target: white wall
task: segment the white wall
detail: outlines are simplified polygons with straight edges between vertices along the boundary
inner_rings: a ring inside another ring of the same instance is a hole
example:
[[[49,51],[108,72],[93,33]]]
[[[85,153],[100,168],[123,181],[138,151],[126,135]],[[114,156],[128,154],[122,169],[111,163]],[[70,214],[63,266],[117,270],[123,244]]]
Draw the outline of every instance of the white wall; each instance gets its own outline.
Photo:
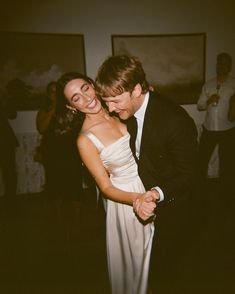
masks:
[[[100,1],[94,0],[87,1],[71,0],[61,1],[51,0],[49,1],[45,0],[35,1],[31,0],[11,1],[10,0],[1,5],[0,16],[0,30],[30,32],[67,33],[80,33],[84,34],[85,40],[86,62],[88,75],[94,78],[98,67],[108,55],[111,55],[111,34],[158,34],[191,33],[205,32],[207,36],[206,61],[206,78],[212,77],[215,71],[215,59],[217,54],[222,51],[226,51],[231,54],[235,61],[235,21],[233,5],[234,0],[225,0],[221,1],[217,0],[178,0],[173,1],[167,0],[119,0],[115,1],[101,0]],[[19,112],[16,122],[12,122],[16,132],[31,132],[36,130],[35,125],[35,112],[28,111],[24,112]],[[195,105],[186,105],[185,108],[194,118],[196,122],[201,122],[204,115],[198,112]]]

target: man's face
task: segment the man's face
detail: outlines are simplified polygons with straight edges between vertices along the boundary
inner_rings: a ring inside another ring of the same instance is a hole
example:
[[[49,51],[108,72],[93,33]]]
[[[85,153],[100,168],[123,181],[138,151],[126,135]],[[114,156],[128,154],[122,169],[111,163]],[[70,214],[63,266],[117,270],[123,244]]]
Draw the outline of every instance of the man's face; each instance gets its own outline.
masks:
[[[222,57],[218,59],[216,66],[217,75],[221,76],[225,76],[228,75],[231,70],[231,63],[229,59],[225,57]]]
[[[118,95],[114,97],[110,96],[111,97],[102,97],[102,99],[106,104],[109,110],[109,112],[113,112],[117,113],[121,120],[126,120],[132,116],[133,116],[137,109],[136,106],[135,99],[131,93],[129,92],[125,92],[120,95]]]

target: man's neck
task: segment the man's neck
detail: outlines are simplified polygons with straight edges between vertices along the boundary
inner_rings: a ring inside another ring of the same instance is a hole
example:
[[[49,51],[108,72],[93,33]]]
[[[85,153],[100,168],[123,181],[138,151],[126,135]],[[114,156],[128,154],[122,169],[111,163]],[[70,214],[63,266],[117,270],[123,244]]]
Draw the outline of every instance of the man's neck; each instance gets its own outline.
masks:
[[[146,93],[141,95],[143,96],[142,98],[142,102],[138,109],[136,110],[135,115],[137,118],[140,114],[141,117],[145,117],[144,116],[146,109],[149,97],[149,92]]]
[[[140,109],[144,102],[145,94],[141,94],[140,96],[136,98],[135,105],[136,111],[138,111]]]
[[[227,79],[229,75],[217,75],[217,83],[221,84],[224,83]]]

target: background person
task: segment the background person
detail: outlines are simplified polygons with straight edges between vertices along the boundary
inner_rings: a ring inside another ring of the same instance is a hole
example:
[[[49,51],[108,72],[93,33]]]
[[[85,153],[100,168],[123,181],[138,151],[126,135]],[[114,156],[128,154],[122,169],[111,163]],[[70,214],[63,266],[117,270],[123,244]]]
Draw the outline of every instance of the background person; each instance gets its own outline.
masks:
[[[52,207],[52,218],[55,225],[54,229],[57,233],[55,243],[61,250],[70,250],[70,238],[72,238],[73,229],[77,230],[81,225],[81,200],[83,195],[82,178],[82,162],[76,147],[76,140],[78,133],[77,126],[77,122],[73,114],[66,109],[63,100],[58,99],[57,94],[57,82],[50,82],[47,87],[47,99],[45,107],[39,110],[36,119],[36,123],[38,131],[42,135],[40,147],[41,160],[45,171],[45,191],[50,207]]]
[[[16,208],[16,194],[17,184],[16,161],[16,149],[19,145],[17,138],[9,122],[9,119],[16,119],[17,113],[14,107],[14,103],[9,100],[4,103],[0,101],[0,134],[1,138],[0,149],[0,166],[1,170],[4,189],[4,196],[7,209],[12,210],[14,213],[14,208]]]
[[[203,86],[202,91],[197,104],[199,111],[206,111],[205,119],[203,123],[203,128],[199,146],[199,173],[202,177],[204,183],[207,177],[208,164],[213,151],[216,145],[218,144],[219,156],[219,171],[220,187],[225,197],[231,193],[231,189],[233,185],[233,177],[231,172],[234,165],[232,159],[234,155],[235,141],[235,121],[229,120],[228,117],[230,101],[231,97],[235,94],[235,78],[231,77],[230,74],[232,67],[232,57],[227,53],[218,53],[216,65],[216,77],[209,80]]]

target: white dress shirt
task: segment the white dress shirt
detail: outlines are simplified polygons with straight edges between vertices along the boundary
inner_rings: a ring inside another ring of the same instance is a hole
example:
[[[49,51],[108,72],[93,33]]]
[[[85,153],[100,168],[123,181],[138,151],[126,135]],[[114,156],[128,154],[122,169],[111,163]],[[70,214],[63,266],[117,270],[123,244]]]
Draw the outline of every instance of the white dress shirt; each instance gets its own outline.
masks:
[[[141,106],[136,112],[134,115],[136,118],[138,127],[136,140],[135,144],[136,148],[136,155],[138,159],[139,159],[141,143],[142,134],[144,121],[146,109],[148,104],[149,98],[149,93],[148,91],[145,95],[143,104]],[[152,188],[153,189],[155,189],[159,192],[160,196],[160,200],[158,201],[163,201],[164,199],[164,195],[162,190],[157,186]]]
[[[230,98],[232,96],[235,94],[235,78],[229,76],[226,81],[221,84],[218,90],[217,79],[215,78],[211,79],[203,85],[202,91],[197,104],[199,110],[206,110],[205,120],[203,124],[206,129],[210,131],[224,131],[235,127],[235,122],[230,122],[228,119],[228,114]],[[219,94],[220,98],[217,105],[207,105],[207,101],[212,94]]]

